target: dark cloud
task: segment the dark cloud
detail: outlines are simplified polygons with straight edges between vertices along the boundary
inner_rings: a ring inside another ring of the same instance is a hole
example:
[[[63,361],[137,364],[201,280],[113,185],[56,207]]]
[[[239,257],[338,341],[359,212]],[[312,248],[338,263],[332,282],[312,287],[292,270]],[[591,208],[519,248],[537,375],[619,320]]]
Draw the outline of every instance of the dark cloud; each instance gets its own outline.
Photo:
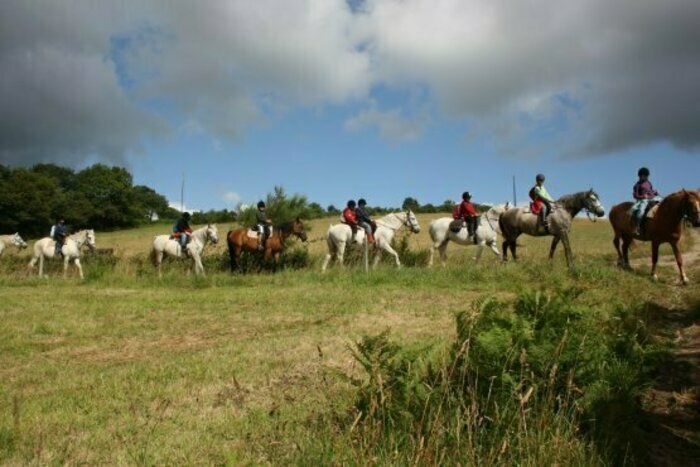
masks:
[[[155,1],[125,4],[122,0],[53,2],[33,0],[4,0],[0,8],[0,162],[19,164],[48,161],[76,164],[88,158],[100,157],[115,161],[139,151],[144,141],[172,132],[171,122],[209,134],[215,140],[236,140],[279,108],[365,102],[368,109],[349,121],[377,127],[392,138],[419,137],[425,122],[405,119],[406,109],[381,110],[369,96],[374,86],[403,90],[421,87],[443,115],[469,120],[472,136],[489,137],[515,152],[538,153],[542,143],[564,155],[584,156],[608,153],[663,140],[689,152],[699,149],[700,83],[700,3],[696,0],[545,1],[435,0],[330,0],[231,2]]]

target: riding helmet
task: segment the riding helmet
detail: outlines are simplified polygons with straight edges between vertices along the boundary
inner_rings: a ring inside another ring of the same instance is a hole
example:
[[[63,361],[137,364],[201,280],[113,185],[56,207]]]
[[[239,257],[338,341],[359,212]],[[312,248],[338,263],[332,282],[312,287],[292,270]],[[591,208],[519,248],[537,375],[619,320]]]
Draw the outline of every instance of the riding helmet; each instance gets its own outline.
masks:
[[[357,203],[361,206],[365,206],[367,204],[365,199],[364,198],[360,198]]]
[[[189,212],[184,212],[183,214],[183,218],[186,220],[190,220],[191,216]]]
[[[536,181],[545,181],[545,177],[542,173],[536,175]]]
[[[257,204],[257,207],[260,208],[266,207],[265,203],[263,201],[259,201]]]
[[[643,167],[641,168],[640,168],[638,172],[638,176],[649,176],[650,174],[649,168]]]
[[[350,200],[347,202],[347,206],[351,208],[354,208],[356,206],[356,202],[354,200]]]
[[[462,199],[471,199],[471,193],[467,191],[465,191],[462,195]]]

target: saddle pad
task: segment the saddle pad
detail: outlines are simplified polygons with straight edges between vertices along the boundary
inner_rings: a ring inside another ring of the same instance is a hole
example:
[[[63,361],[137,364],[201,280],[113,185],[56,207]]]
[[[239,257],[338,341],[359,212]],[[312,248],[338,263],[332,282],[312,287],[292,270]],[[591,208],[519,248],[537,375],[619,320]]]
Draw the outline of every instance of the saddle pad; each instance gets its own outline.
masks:
[[[654,217],[659,206],[659,204],[656,204],[648,210],[645,217],[650,219]]]
[[[256,231],[258,230],[248,229],[247,232],[248,239],[249,238],[257,239],[259,235],[260,234]]]

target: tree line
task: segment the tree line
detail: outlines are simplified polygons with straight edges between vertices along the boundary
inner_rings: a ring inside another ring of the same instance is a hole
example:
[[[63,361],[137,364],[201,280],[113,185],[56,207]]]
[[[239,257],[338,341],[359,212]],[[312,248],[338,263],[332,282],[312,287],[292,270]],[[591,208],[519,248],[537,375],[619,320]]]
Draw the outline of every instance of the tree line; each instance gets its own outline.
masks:
[[[96,164],[77,172],[71,169],[52,164],[39,164],[29,168],[12,168],[0,165],[0,232],[19,232],[30,237],[46,235],[50,227],[61,216],[73,229],[88,228],[107,230],[131,227],[158,217],[177,216],[178,212],[169,207],[166,198],[147,186],[133,184],[132,175],[124,168]]]
[[[96,164],[79,171],[53,164],[39,164],[29,168],[12,168],[0,164],[0,233],[19,232],[29,237],[45,236],[58,218],[64,218],[73,230],[92,228],[99,230],[109,230],[133,227],[157,219],[169,221],[174,220],[180,215],[179,211],[170,207],[166,198],[151,188],[143,185],[134,185],[131,173],[126,168]],[[277,186],[265,199],[268,209],[268,215],[276,222],[283,222],[298,217],[305,219],[315,219],[340,214],[344,206],[338,207],[332,204],[325,208],[300,194],[288,195],[282,186]],[[256,205],[245,207],[239,205],[236,210],[224,209],[193,213],[193,224],[232,222],[236,220],[245,225],[254,223]],[[421,205],[414,197],[405,197],[401,209],[411,209],[417,213],[451,212],[456,204],[449,199],[439,205],[427,204]],[[398,210],[393,207],[370,206],[369,212],[375,216]],[[477,209],[484,210],[483,206],[476,205]]]

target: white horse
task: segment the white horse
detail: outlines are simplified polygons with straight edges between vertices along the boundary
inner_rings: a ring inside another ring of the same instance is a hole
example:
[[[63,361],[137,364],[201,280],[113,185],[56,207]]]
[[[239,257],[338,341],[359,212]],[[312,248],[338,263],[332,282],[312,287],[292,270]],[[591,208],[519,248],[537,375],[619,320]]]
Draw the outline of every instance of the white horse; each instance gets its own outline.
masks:
[[[83,245],[87,245],[93,251],[95,247],[95,234],[93,229],[79,231],[67,237],[61,249],[64,266],[64,277],[66,277],[69,262],[73,260],[75,266],[78,270],[80,278],[84,279],[82,268],[80,261],[80,250]],[[39,277],[46,277],[43,273],[44,261],[47,257],[49,259],[56,258],[55,240],[49,237],[45,237],[35,242],[33,256],[29,264],[29,268],[33,270],[38,260],[39,264]]]
[[[18,232],[12,235],[6,235],[0,236],[0,257],[6,248],[11,245],[15,245],[18,249],[22,249],[27,247],[27,243],[22,239]]]
[[[439,251],[441,262],[445,267],[447,258],[446,251],[449,242],[451,241],[460,245],[474,245],[473,240],[469,238],[467,229],[464,226],[458,233],[452,232],[449,228],[450,224],[454,219],[451,217],[444,217],[433,220],[429,225],[429,233],[432,241],[428,266],[432,267],[434,258],[435,250]],[[479,224],[476,231],[477,243],[477,249],[475,257],[477,263],[480,259],[485,245],[489,246],[496,256],[501,255],[497,245],[498,225],[499,216],[510,208],[509,203],[492,206],[486,213],[481,215]]]
[[[215,244],[218,242],[218,231],[216,225],[207,225],[192,232],[190,240],[186,247],[187,253],[183,253],[180,243],[176,239],[171,239],[169,235],[160,235],[154,237],[153,245],[151,251],[151,258],[154,264],[158,269],[158,277],[162,278],[162,272],[161,268],[163,259],[165,255],[172,257],[183,259],[189,257],[194,265],[195,273],[205,275],[204,269],[201,259],[204,248],[209,240]]]
[[[376,267],[384,251],[394,256],[397,267],[401,267],[398,253],[390,246],[396,232],[403,227],[407,227],[411,232],[416,233],[420,232],[420,226],[414,213],[410,210],[403,212],[391,213],[376,220],[377,228],[375,235],[375,254],[372,268]],[[338,263],[342,268],[346,246],[351,243],[352,231],[349,225],[341,223],[329,227],[326,238],[329,249],[322,266],[322,272],[324,272],[332,258],[336,258]],[[364,229],[358,227],[355,239],[355,244],[364,245],[366,238]]]

